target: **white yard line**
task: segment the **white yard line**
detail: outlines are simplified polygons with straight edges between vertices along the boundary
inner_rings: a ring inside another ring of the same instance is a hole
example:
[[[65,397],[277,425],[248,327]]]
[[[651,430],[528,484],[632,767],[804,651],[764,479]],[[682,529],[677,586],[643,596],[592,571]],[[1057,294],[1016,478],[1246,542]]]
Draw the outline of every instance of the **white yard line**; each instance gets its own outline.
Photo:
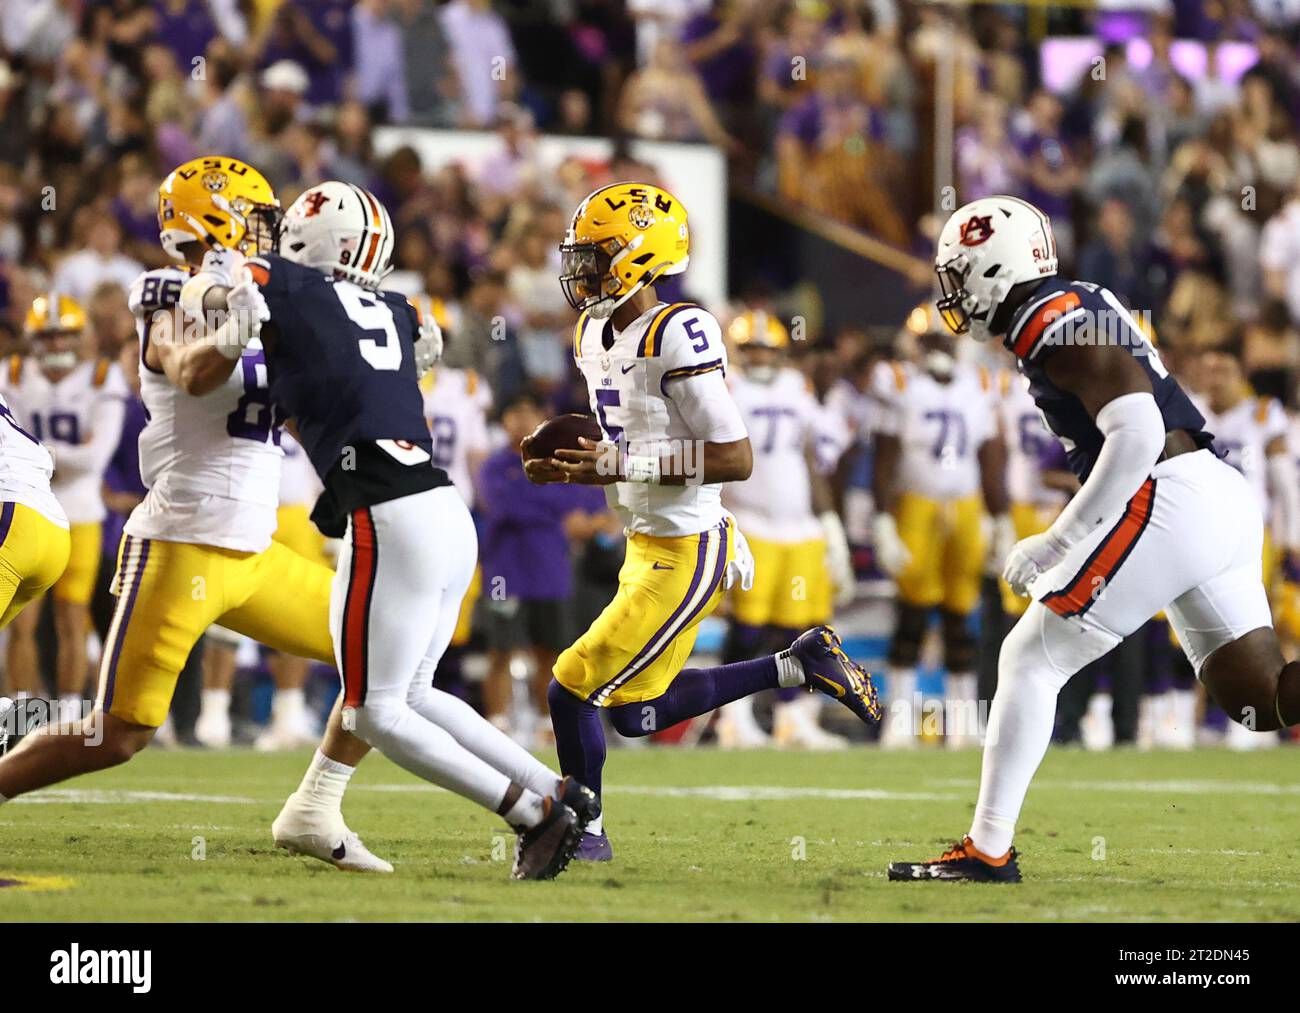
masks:
[[[217,804],[255,804],[260,800],[247,797],[147,791],[69,789],[45,789],[13,800],[13,804],[118,804],[136,802],[197,802]]]
[[[1183,780],[1057,780],[1046,779],[1033,781],[1034,791],[1050,790],[1148,793],[1153,794],[1235,794],[1258,795],[1300,795],[1300,785],[1259,782],[1204,780],[1199,781]],[[926,785],[942,787],[978,788],[978,781],[974,779],[927,780]]]
[[[898,792],[875,789],[841,789],[760,785],[650,786],[629,785],[606,785],[605,794],[632,794],[663,797],[696,797],[719,801],[779,801],[801,799],[826,799],[912,801],[953,801],[961,796],[951,793],[915,792]],[[429,785],[415,784],[354,784],[349,790],[356,790],[398,793],[437,791],[443,790]]]

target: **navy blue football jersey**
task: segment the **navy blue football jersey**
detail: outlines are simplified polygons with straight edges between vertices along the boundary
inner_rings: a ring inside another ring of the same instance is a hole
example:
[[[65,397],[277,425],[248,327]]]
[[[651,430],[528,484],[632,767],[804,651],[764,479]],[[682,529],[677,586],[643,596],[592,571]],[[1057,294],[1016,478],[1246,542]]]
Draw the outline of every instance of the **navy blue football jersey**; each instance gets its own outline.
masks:
[[[1132,315],[1109,290],[1091,283],[1054,278],[1046,280],[1014,315],[1003,344],[1016,355],[1020,369],[1030,381],[1029,391],[1048,425],[1066,448],[1069,466],[1081,481],[1086,480],[1102,448],[1103,436],[1085,405],[1073,394],[1063,390],[1051,381],[1044,366],[1056,349],[1068,344],[1119,344],[1130,352],[1145,370],[1167,431],[1186,430],[1199,448],[1210,446],[1213,438],[1202,429],[1206,421],[1163,364],[1158,353]]]
[[[317,517],[320,526],[337,528],[339,516],[353,509],[450,483],[445,473],[432,465],[432,447],[415,370],[413,344],[419,333],[418,313],[405,297],[395,292],[371,291],[272,254],[247,262],[271,312],[262,330],[271,398],[283,416],[295,420],[299,439],[327,489],[317,512],[328,505],[326,523]]]

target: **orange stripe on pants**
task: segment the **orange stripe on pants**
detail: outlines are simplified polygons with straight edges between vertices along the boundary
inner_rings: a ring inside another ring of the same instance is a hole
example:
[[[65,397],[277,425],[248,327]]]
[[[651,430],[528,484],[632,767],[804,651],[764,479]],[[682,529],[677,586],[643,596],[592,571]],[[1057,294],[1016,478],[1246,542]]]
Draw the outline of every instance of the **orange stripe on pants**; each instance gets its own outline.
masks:
[[[1077,575],[1067,586],[1044,597],[1041,602],[1059,615],[1066,617],[1084,614],[1113,577],[1132,549],[1150,519],[1154,501],[1155,479],[1147,479],[1129,502],[1122,517],[1102,541]]]
[[[373,522],[368,509],[358,509],[352,514],[352,560],[343,625],[344,634],[343,659],[344,705],[354,707],[363,705],[366,691],[367,643],[368,617],[374,582],[377,555]]]

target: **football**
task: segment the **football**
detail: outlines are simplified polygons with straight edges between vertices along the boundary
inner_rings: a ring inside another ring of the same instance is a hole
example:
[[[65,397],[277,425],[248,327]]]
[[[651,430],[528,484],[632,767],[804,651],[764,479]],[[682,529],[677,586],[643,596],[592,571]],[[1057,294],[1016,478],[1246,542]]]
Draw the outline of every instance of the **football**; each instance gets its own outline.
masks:
[[[599,442],[604,436],[594,416],[571,413],[551,418],[539,425],[524,442],[523,452],[526,459],[542,459],[551,457],[560,449],[580,449],[579,437]]]

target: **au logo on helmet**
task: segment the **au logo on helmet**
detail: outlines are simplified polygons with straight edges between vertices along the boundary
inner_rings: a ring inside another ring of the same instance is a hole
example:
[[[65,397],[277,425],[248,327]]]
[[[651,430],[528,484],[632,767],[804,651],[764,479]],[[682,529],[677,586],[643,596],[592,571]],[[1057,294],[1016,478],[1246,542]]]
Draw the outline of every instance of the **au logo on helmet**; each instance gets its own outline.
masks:
[[[962,246],[972,247],[980,245],[992,237],[993,233],[991,222],[991,216],[973,216],[960,227],[960,242]]]

